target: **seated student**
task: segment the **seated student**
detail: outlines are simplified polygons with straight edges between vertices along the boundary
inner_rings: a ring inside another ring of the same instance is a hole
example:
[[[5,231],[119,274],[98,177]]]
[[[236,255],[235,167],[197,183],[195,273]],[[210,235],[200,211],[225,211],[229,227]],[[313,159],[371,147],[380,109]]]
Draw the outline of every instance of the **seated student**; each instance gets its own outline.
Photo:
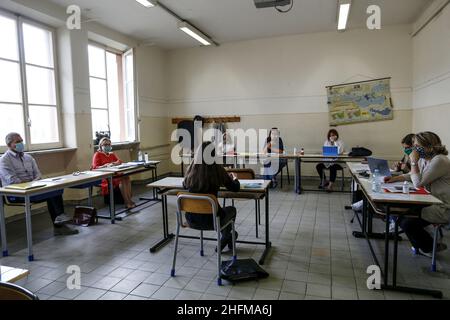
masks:
[[[325,188],[329,192],[331,192],[334,183],[336,179],[337,174],[337,170],[342,170],[343,168],[338,164],[331,162],[321,163],[317,164],[316,169],[319,175],[320,179],[320,183],[319,188]],[[340,141],[338,132],[334,129],[330,129],[327,135],[327,139],[324,143],[324,146],[337,146],[339,155],[344,153],[344,143],[341,139]],[[324,173],[325,168],[330,169],[330,179],[328,182]]]
[[[411,166],[409,156],[412,153],[413,149],[413,144],[414,134],[409,134],[403,138],[401,143],[404,149],[404,155],[402,159],[398,162],[394,164],[393,169],[396,172],[401,172],[405,174],[411,171]]]
[[[280,130],[277,128],[272,128],[266,141],[263,151],[263,153],[268,154],[274,153],[278,154],[282,154],[284,151],[284,144],[282,139],[280,136]],[[276,177],[287,164],[287,159],[278,159],[276,163],[272,160],[264,164],[264,179],[268,180],[272,180],[272,186],[274,189],[277,185]]]
[[[220,187],[224,186],[229,190],[235,192],[240,191],[240,184],[235,174],[228,174],[225,170],[223,166],[216,163],[216,158],[215,149],[211,147],[212,142],[203,142],[201,146],[197,149],[194,159],[188,168],[182,185],[192,193],[210,194],[217,197]],[[211,215],[202,215],[188,213],[184,214],[188,223],[191,227],[209,229],[213,230],[213,220]],[[218,215],[222,224],[236,218],[236,208],[229,206],[222,209],[219,204]],[[232,245],[231,225],[229,225],[222,231],[221,242],[221,251],[227,246],[231,249]],[[205,157],[205,150],[209,152]],[[237,240],[238,235],[236,231],[235,235]]]
[[[99,145],[98,151],[94,154],[92,162],[91,168],[94,169],[109,167],[122,164],[123,163],[112,151],[112,147],[110,138],[105,137],[100,140]],[[136,204],[132,200],[132,191],[130,178],[128,177],[119,177],[113,179],[113,188],[119,187],[126,206],[128,209],[136,207]],[[108,183],[107,179],[103,179],[101,186],[103,195],[108,194]]]
[[[421,254],[431,257],[433,246],[433,240],[430,235],[424,228],[432,223],[437,223],[448,224],[450,216],[450,162],[447,149],[443,146],[440,138],[435,133],[429,132],[423,132],[415,135],[414,142],[414,148],[409,157],[411,164],[411,172],[407,174],[395,177],[385,178],[386,183],[390,183],[402,181],[412,181],[415,188],[424,187],[434,196],[444,203],[441,205],[433,205],[422,209],[421,214],[421,218],[400,218],[399,224],[405,232],[414,248],[418,250]],[[447,247],[443,244],[439,244],[436,251],[441,251]]]
[[[3,187],[13,184],[25,183],[41,179],[41,174],[34,158],[29,155],[24,153],[24,146],[22,137],[17,133],[9,133],[5,139],[8,149],[0,159],[0,176]],[[62,195],[62,191],[54,191],[43,195],[35,196],[30,199],[32,203],[38,203],[46,201],[48,209],[54,228],[54,235],[70,235],[77,234],[78,230],[68,227],[63,223],[72,220],[69,216],[64,213],[64,208]],[[24,198],[8,197],[8,200],[13,203],[24,203]]]

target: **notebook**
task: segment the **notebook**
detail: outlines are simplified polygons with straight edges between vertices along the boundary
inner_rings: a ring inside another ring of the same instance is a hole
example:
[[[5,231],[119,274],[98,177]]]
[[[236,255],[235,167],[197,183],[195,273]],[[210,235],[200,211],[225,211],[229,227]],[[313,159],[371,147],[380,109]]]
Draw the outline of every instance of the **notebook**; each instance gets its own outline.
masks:
[[[24,190],[27,190],[39,188],[46,186],[46,184],[40,183],[27,182],[27,183],[16,184],[7,186],[6,185],[5,189]]]

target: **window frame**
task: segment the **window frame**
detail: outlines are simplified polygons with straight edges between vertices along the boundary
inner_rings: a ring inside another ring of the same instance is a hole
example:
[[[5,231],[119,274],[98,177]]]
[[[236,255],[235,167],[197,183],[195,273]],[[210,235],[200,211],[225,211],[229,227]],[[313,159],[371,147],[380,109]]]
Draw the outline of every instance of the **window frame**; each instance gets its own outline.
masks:
[[[0,15],[15,20],[18,46],[18,61],[2,58],[3,61],[18,62],[19,66],[21,90],[23,117],[25,147],[25,151],[36,151],[50,149],[63,148],[62,134],[61,107],[60,91],[59,74],[56,30],[49,26],[18,14],[6,11],[0,9]],[[26,67],[30,66],[53,71],[55,90],[55,105],[35,104],[31,104],[31,106],[52,107],[56,108],[56,113],[58,136],[58,142],[36,143],[32,144],[30,117],[30,104],[28,100],[28,91]],[[24,23],[50,32],[52,42],[53,68],[27,63],[25,59],[25,49],[23,29]],[[9,148],[6,146],[0,146],[0,152],[4,152]],[[2,102],[0,103],[14,105],[18,103]]]
[[[107,109],[98,108],[94,108],[90,104],[90,110],[106,110],[108,115],[108,127],[110,131],[110,107],[108,90],[109,90],[107,59],[107,52],[120,56],[122,65],[118,66],[122,75],[122,80],[119,84],[121,91],[122,89],[124,104],[125,109],[126,91],[126,87],[125,74],[126,70],[125,59],[127,55],[132,54],[133,56],[133,87],[134,97],[133,101],[134,121],[134,140],[130,141],[129,140],[121,141],[112,141],[117,144],[126,143],[133,143],[138,142],[138,122],[137,115],[136,82],[136,72],[135,53],[133,48],[129,49],[125,51],[121,51],[100,43],[93,40],[88,40],[88,47],[91,46],[96,47],[101,49],[105,52],[104,56],[105,62],[105,79],[96,76],[92,76],[89,69],[89,79],[93,78],[106,81],[107,96],[106,97],[107,105]],[[93,136],[95,133],[94,128],[92,128]],[[91,127],[93,124],[91,118]]]

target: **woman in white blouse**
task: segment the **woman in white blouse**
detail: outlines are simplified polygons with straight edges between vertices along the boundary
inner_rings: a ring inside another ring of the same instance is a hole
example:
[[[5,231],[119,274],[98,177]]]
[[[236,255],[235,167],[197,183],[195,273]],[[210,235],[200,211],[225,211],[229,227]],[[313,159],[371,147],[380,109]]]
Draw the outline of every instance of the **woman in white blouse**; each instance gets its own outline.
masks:
[[[319,163],[316,167],[318,173],[321,181],[319,187],[320,189],[324,188],[329,192],[331,192],[334,183],[336,179],[337,171],[344,169],[340,165],[332,162],[327,162],[323,163]],[[339,135],[336,129],[330,129],[327,135],[327,139],[324,143],[324,146],[338,146],[338,154],[344,154],[344,145],[343,141],[339,139]],[[327,181],[324,171],[326,169],[330,169],[330,180]]]

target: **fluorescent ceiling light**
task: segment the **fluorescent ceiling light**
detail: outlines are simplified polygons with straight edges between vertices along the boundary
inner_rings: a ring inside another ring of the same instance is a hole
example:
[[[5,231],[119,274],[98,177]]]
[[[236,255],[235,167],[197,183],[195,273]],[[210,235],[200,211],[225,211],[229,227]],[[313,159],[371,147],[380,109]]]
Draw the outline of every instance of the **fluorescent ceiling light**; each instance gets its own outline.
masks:
[[[339,6],[339,15],[338,26],[338,30],[345,30],[347,26],[348,19],[351,5],[351,2],[347,2],[349,3],[340,3]]]
[[[195,28],[186,22],[184,21],[178,24],[179,29],[180,29],[187,34],[201,43],[206,46],[211,45],[213,42],[210,38],[205,35],[200,31]]]
[[[148,8],[149,7],[153,7],[155,6],[157,1],[141,0],[135,0],[139,3],[144,6]]]

